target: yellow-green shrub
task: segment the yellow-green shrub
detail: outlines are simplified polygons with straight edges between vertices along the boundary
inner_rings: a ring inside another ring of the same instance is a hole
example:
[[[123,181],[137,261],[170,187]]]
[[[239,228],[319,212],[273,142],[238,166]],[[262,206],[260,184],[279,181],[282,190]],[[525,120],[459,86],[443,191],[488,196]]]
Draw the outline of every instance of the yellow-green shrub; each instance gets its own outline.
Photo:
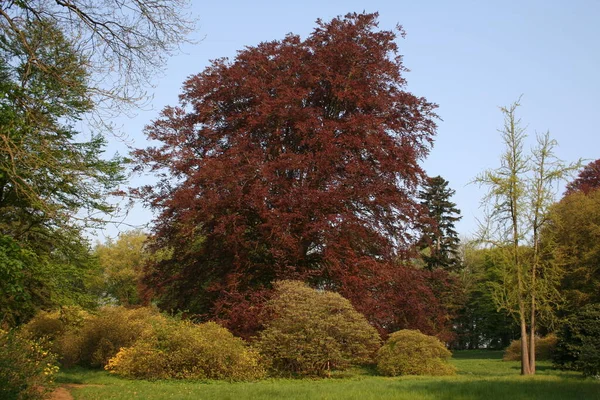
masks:
[[[535,352],[537,360],[552,360],[553,355],[558,341],[556,335],[552,333],[542,338],[536,336],[535,343],[536,348]],[[521,345],[520,338],[511,342],[511,344],[507,347],[503,356],[503,361],[517,361],[521,359]]]
[[[71,366],[78,362],[80,350],[80,339],[79,332],[85,323],[90,318],[90,314],[79,307],[74,306],[72,307],[62,307],[58,310],[49,312],[43,311],[38,312],[28,323],[21,328],[20,334],[25,338],[36,341],[44,341],[52,352],[58,355],[59,361],[66,366]]]
[[[123,347],[129,346],[146,333],[152,331],[152,322],[166,319],[155,310],[148,308],[127,309],[123,307],[106,306],[102,308],[93,314],[88,313],[77,308],[62,307],[59,311],[38,313],[22,330],[24,336],[31,339],[42,339],[50,341],[52,351],[58,354],[60,362],[65,366],[81,365],[90,367],[102,367]]]
[[[322,376],[332,369],[342,370],[354,364],[373,363],[373,357],[380,345],[380,338],[377,332],[367,321],[364,316],[357,312],[348,300],[336,293],[325,291],[317,291],[298,281],[281,281],[274,284],[275,294],[266,306],[268,320],[256,344],[261,353],[271,361],[273,372],[285,375],[297,375]]]
[[[57,310],[49,312],[45,311],[40,311],[26,324],[21,329],[21,335],[29,339],[38,340],[42,338],[49,341],[53,341],[60,337],[68,330],[81,328],[86,320],[90,316],[88,312],[77,306],[65,306]]]
[[[265,371],[257,352],[249,348],[242,339],[234,337],[228,330],[212,322],[197,325],[186,321],[172,320],[155,326],[153,334],[142,338],[130,347],[122,348],[116,356],[111,359],[105,368],[113,373],[129,378],[152,379],[208,379],[251,380],[264,377]]]
[[[86,320],[80,330],[68,330],[62,339],[66,342],[71,344],[70,348],[63,346],[63,359],[71,361],[71,364],[93,367],[103,367],[108,363],[109,359],[115,356],[121,348],[131,346],[139,339],[151,334],[153,330],[153,324],[161,324],[166,318],[153,309],[147,308],[126,309],[120,306],[111,306],[101,308],[98,313]]]
[[[417,330],[402,330],[391,334],[386,342],[379,350],[377,354],[377,368],[380,373],[388,376],[411,375],[453,375],[456,371],[455,367],[449,364],[448,360],[451,356],[451,352],[435,337],[423,334]]]
[[[0,399],[7,400],[29,400],[45,398],[52,387],[54,373],[58,371],[55,355],[45,349],[38,343],[11,332],[0,330]]]

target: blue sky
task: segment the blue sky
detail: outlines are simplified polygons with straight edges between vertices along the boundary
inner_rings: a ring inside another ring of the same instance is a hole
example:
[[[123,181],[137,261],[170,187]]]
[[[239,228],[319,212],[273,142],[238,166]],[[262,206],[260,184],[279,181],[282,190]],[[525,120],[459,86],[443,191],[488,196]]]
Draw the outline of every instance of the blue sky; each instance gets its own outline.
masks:
[[[188,76],[202,71],[213,58],[234,57],[238,50],[266,41],[280,39],[290,32],[306,37],[313,30],[317,17],[326,20],[351,12],[380,12],[380,29],[391,29],[399,22],[408,35],[397,41],[408,72],[408,91],[438,104],[439,123],[433,150],[423,164],[428,175],[442,175],[456,191],[454,199],[464,216],[457,226],[460,234],[466,237],[474,235],[481,212],[478,205],[485,191],[468,183],[481,171],[498,166],[502,145],[498,130],[502,125],[502,115],[498,107],[510,104],[522,94],[520,113],[533,145],[535,133],[549,131],[559,144],[557,155],[567,162],[582,158],[590,160],[600,159],[600,135],[596,118],[600,110],[600,1],[589,0],[563,1],[508,0],[503,2],[454,0],[450,1],[315,1],[291,2],[230,0],[218,2],[194,2],[191,11],[200,19],[195,37],[197,44],[183,47],[183,54],[170,58],[164,77],[157,78],[152,105],[133,117],[118,120],[131,144],[138,148],[147,146],[142,129],[154,119],[165,105],[176,105],[182,83]],[[99,241],[135,226],[142,226],[151,221],[152,213],[137,206],[129,214],[122,225],[109,225],[98,237]],[[127,153],[124,143],[112,141],[109,150]],[[136,185],[147,181],[147,177],[136,177],[131,184]]]

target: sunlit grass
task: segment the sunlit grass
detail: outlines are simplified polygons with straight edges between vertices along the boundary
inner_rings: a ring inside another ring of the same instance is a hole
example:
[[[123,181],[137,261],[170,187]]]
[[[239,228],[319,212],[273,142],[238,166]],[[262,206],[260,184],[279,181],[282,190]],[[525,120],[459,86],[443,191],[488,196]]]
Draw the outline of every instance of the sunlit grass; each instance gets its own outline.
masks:
[[[449,377],[408,377],[390,378],[374,376],[372,370],[357,370],[340,374],[330,379],[312,380],[296,380],[274,379],[257,382],[231,383],[223,382],[149,381],[137,381],[121,379],[102,371],[91,371],[79,369],[62,372],[59,377],[59,383],[85,384],[71,389],[75,398],[83,400],[104,399],[126,400],[133,399],[230,399],[234,400],[251,399],[430,399],[452,400],[503,399],[519,400],[600,399],[600,381],[582,378],[579,374],[553,370],[549,362],[538,362],[538,374],[534,377],[523,377],[519,375],[519,362],[501,362],[501,352],[474,351],[470,352],[457,352],[452,361],[458,367],[458,375]]]

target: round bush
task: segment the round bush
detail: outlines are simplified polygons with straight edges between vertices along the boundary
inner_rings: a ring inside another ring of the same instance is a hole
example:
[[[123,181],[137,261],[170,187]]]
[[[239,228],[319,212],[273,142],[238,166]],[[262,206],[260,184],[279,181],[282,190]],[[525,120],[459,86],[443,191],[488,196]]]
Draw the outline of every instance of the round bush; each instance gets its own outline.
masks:
[[[451,356],[451,352],[435,337],[426,335],[416,330],[402,330],[391,334],[385,343],[377,353],[377,366],[379,373],[389,376],[410,375],[452,375],[456,373],[455,367],[449,364],[448,360]]]
[[[584,307],[565,321],[558,333],[558,341],[554,357],[554,365],[559,368],[564,369],[570,369],[580,371],[587,376],[600,376],[600,304],[592,304]]]
[[[342,370],[352,365],[371,363],[374,355],[380,345],[380,339],[377,332],[360,313],[355,310],[348,300],[336,293],[312,289],[302,282],[296,281],[282,281],[274,283],[275,293],[266,306],[266,319],[265,328],[260,334],[256,344],[262,354],[270,360],[274,373],[282,375],[296,375],[323,376],[333,369]]]
[[[131,346],[120,350],[118,354],[110,360],[105,368],[111,372],[125,377],[143,379],[208,379],[251,380],[264,377],[265,371],[257,352],[249,348],[242,339],[234,337],[228,330],[212,322],[197,325],[186,321],[173,320],[155,326],[153,334],[141,339]]]
[[[12,332],[0,331],[0,398],[6,400],[23,400],[44,399],[52,387],[54,374],[58,371],[55,355],[44,349],[39,343],[24,338]]]
[[[536,336],[535,340],[536,350],[536,360],[552,360],[558,340],[556,334],[550,334],[542,338]],[[520,338],[511,342],[509,346],[505,350],[503,357],[503,361],[521,361],[521,345]]]

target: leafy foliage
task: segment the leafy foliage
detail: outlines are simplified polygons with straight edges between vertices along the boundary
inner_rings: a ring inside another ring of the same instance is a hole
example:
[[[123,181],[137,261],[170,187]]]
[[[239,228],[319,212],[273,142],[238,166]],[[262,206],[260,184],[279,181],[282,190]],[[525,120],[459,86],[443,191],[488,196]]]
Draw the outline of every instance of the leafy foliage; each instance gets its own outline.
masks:
[[[552,360],[554,355],[558,339],[555,334],[550,334],[542,338],[538,337],[535,338],[535,343],[536,359],[545,361]],[[505,361],[517,361],[521,359],[521,345],[520,340],[514,340],[506,349],[502,359]]]
[[[380,340],[377,331],[352,306],[348,300],[333,292],[315,290],[298,281],[280,281],[275,283],[275,294],[266,307],[266,327],[260,334],[257,344],[258,349],[271,361],[273,369],[280,374],[293,375],[322,376],[333,369],[342,370],[353,364],[363,364],[372,362],[374,353],[378,349]]]
[[[583,191],[571,193],[552,206],[549,216],[549,224],[543,232],[543,243],[551,255],[551,262],[561,269],[561,276],[560,289],[567,301],[567,308],[573,312],[587,304],[600,303],[600,232],[598,228],[600,224],[600,191],[594,190],[586,195]]]
[[[586,306],[565,320],[561,328],[558,332],[558,342],[554,358],[554,362],[555,366],[565,369],[572,369],[581,371],[587,376],[596,376],[600,375],[600,304],[591,304]]]
[[[582,169],[575,180],[567,184],[566,188],[565,197],[576,192],[582,192],[587,194],[599,188],[600,188],[600,158],[598,160],[591,162]]]
[[[519,335],[518,326],[513,318],[503,310],[498,310],[494,297],[493,287],[502,283],[504,270],[500,260],[501,249],[485,249],[477,248],[477,244],[473,242],[464,242],[462,248],[462,261],[463,267],[459,272],[460,287],[462,291],[455,291],[454,296],[462,299],[462,305],[452,322],[456,337],[452,344],[452,349],[476,349],[480,348],[493,349],[504,349]]]
[[[501,157],[501,165],[496,169],[486,171],[477,177],[475,182],[488,187],[488,192],[484,199],[487,213],[486,224],[482,230],[481,239],[504,252],[501,266],[505,266],[502,283],[494,287],[494,296],[497,306],[506,310],[519,321],[522,347],[521,375],[535,374],[535,341],[537,318],[553,318],[554,305],[558,300],[556,271],[551,264],[545,262],[540,244],[541,231],[548,222],[547,216],[554,199],[556,183],[566,177],[570,172],[578,167],[579,163],[567,165],[557,158],[554,152],[557,142],[551,139],[549,132],[537,136],[537,145],[528,156],[524,150],[526,133],[515,113],[520,105],[518,101],[509,106],[501,108],[504,115],[504,127],[501,131],[505,149]],[[531,251],[523,247],[529,243]],[[528,330],[530,343],[527,344]]]
[[[102,137],[95,135],[85,142],[72,125],[94,106],[88,97],[86,62],[55,25],[46,19],[21,27],[22,38],[0,42],[0,70],[4,78],[0,87],[0,132],[3,138],[0,148],[0,228],[5,235],[39,238],[53,226],[68,229],[86,215],[79,212],[91,215],[98,211],[107,212],[113,208],[106,201],[107,195],[125,178],[120,173],[122,159],[105,160],[101,157],[105,143]],[[28,57],[30,51],[35,53]]]
[[[44,349],[39,343],[22,338],[13,331],[0,330],[0,398],[7,400],[43,400],[52,388],[54,374],[58,371],[55,355]]]
[[[109,239],[106,243],[96,245],[94,252],[98,260],[102,273],[102,280],[99,284],[102,295],[105,299],[115,301],[119,304],[124,305],[140,305],[142,300],[141,283],[142,271],[148,255],[145,250],[145,244],[147,237],[142,231],[135,231],[122,232],[116,240]]]
[[[377,14],[350,14],[327,22],[317,21],[317,28],[304,40],[292,33],[282,40],[267,42],[240,51],[232,62],[222,58],[185,82],[180,107],[167,107],[160,118],[146,129],[147,137],[160,145],[136,152],[139,165],[159,174],[159,184],[139,189],[142,196],[157,213],[154,231],[158,247],[173,247],[173,257],[154,264],[147,278],[148,285],[156,288],[161,308],[186,310],[206,317],[218,317],[226,321],[238,320],[236,300],[269,289],[272,281],[279,279],[300,279],[334,289],[347,297],[370,318],[376,311],[367,297],[386,287],[398,259],[404,259],[412,241],[411,230],[420,216],[414,194],[424,174],[418,163],[429,151],[435,129],[435,105],[405,90],[404,68],[395,42],[396,32],[377,30]]]
[[[107,160],[102,157],[105,140],[94,134],[87,141],[73,127],[92,107],[88,94],[86,62],[52,21],[41,18],[29,23],[19,20],[16,25],[20,32],[19,37],[7,35],[0,42],[0,161],[0,255],[6,263],[0,265],[1,273],[6,279],[0,282],[0,290],[8,301],[2,304],[2,319],[11,326],[25,321],[38,309],[63,304],[89,304],[93,301],[86,294],[87,277],[94,273],[95,267],[89,256],[89,247],[81,234],[81,228],[98,223],[98,213],[110,212],[113,208],[106,199],[125,178],[121,173],[121,157]],[[0,23],[0,30],[7,28]]]
[[[99,368],[104,367],[110,359],[118,352],[120,348],[129,346],[152,330],[152,324],[162,321],[166,318],[162,316],[155,310],[148,308],[127,309],[123,307],[107,306],[92,314],[77,308],[63,308],[59,311],[51,312],[41,312],[23,327],[24,335],[29,338],[50,340],[51,349],[57,353],[62,365],[69,367],[75,365]]]
[[[13,326],[26,322],[40,309],[57,307],[59,305],[79,305],[92,308],[97,300],[91,291],[99,270],[90,254],[87,244],[83,243],[78,233],[66,237],[66,231],[59,234],[65,239],[72,237],[69,243],[55,243],[53,247],[44,247],[51,244],[39,241],[35,243],[28,241],[21,243],[9,236],[0,234],[0,320],[3,325]]]
[[[451,375],[455,374],[456,370],[448,361],[451,356],[451,352],[436,338],[432,336],[428,336],[414,330],[401,330],[391,334],[387,340],[377,353],[377,368],[380,373],[388,376],[411,375]]]
[[[457,271],[460,267],[460,260],[458,256],[458,249],[460,242],[457,231],[455,229],[455,223],[461,219],[460,211],[450,199],[456,192],[448,187],[449,182],[440,176],[427,178],[422,191],[419,192],[419,197],[429,219],[421,226],[423,233],[418,247],[424,252],[423,256],[426,266],[429,270],[440,268],[450,271]]]
[[[189,2],[185,0],[155,0],[151,1],[123,0],[107,0],[95,1],[75,0],[63,1],[41,0],[37,1],[22,0],[5,2],[0,5],[0,35],[5,41],[21,44],[23,57],[34,60],[37,68],[45,72],[58,87],[69,88],[77,78],[70,70],[65,74],[45,57],[40,57],[32,43],[23,33],[30,26],[43,23],[55,26],[56,35],[60,35],[76,52],[77,57],[83,61],[89,77],[86,81],[90,97],[104,112],[96,116],[102,119],[113,116],[128,106],[147,98],[146,90],[155,74],[164,70],[167,57],[178,50],[179,45],[188,41],[187,37],[195,25],[187,10]],[[64,49],[58,44],[48,48],[48,54],[60,54]],[[43,39],[52,41],[57,36],[49,35]]]
[[[111,372],[128,378],[145,379],[208,379],[249,380],[258,379],[265,376],[265,369],[257,352],[249,348],[242,339],[234,337],[229,331],[213,322],[198,325],[181,320],[165,319],[158,324],[154,324],[152,333],[135,342],[132,346],[123,348],[109,361],[105,368]]]
[[[148,308],[127,309],[119,306],[117,307],[104,307],[96,314],[87,319],[81,328],[67,331],[63,341],[71,345],[63,355],[63,359],[68,360],[71,365],[75,364],[90,367],[101,368],[107,365],[109,359],[115,356],[121,348],[130,346],[146,334],[151,329],[153,321],[164,319],[156,310]]]

